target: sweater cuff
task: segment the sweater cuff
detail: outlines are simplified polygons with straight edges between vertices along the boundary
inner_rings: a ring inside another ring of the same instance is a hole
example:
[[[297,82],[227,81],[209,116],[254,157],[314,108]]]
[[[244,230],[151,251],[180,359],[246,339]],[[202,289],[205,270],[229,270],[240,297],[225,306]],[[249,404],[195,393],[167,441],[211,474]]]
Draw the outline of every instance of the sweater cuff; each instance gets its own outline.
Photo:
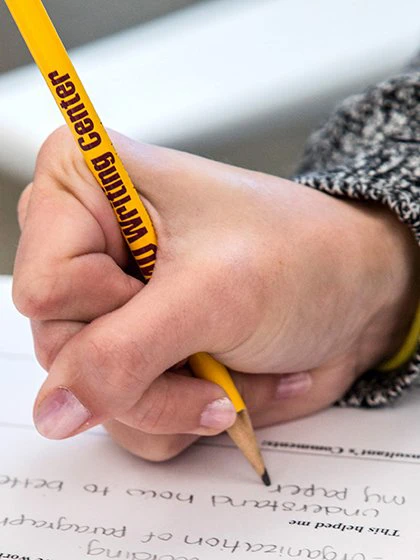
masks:
[[[340,166],[325,172],[315,172],[299,175],[293,178],[294,181],[337,197],[378,202],[384,204],[394,212],[400,220],[410,227],[420,246],[420,188],[399,174],[398,184],[383,178],[380,171],[385,172],[409,156],[411,149],[394,143],[390,148],[371,148],[355,159],[353,168]],[[386,373],[375,370],[368,371],[358,379],[349,391],[337,404],[341,406],[366,407],[370,408],[384,406],[401,396],[420,376],[420,341],[416,352],[410,361],[402,367]],[[418,165],[418,152],[416,158]]]

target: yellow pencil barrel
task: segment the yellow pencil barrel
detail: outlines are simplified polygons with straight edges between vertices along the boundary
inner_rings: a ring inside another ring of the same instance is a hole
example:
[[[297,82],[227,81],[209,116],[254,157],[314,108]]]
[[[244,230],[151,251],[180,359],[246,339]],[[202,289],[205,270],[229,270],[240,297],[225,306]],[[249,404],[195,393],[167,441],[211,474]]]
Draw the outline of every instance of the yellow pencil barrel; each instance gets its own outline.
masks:
[[[229,373],[226,367],[215,360],[213,357],[206,353],[202,352],[198,352],[189,358],[189,364],[196,376],[207,380],[217,384],[224,389],[224,390],[229,397],[238,413],[245,410],[246,406]]]
[[[101,122],[54,27],[41,1],[37,0],[5,0],[10,11],[62,114],[68,125],[89,168],[107,197],[114,211],[122,233],[134,257],[145,280],[150,279],[156,259],[157,244],[156,235],[150,218],[104,127]]]

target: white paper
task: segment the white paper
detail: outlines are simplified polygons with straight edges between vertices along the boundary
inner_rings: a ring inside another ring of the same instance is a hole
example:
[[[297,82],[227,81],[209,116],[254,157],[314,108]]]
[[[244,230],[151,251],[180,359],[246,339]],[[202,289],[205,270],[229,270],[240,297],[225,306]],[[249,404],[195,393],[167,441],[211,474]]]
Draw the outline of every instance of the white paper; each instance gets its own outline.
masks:
[[[44,374],[33,358],[29,326],[11,305],[9,279],[0,280],[0,559],[61,560],[97,559],[146,560],[282,559],[357,560],[418,560],[420,555],[420,432],[419,389],[415,390],[396,407],[377,411],[332,409],[307,419],[260,431],[258,435],[273,482],[272,488],[265,488],[226,436],[203,440],[177,459],[164,464],[149,464],[118,448],[104,432],[99,430],[63,442],[50,442],[38,435],[31,422],[32,402]]]

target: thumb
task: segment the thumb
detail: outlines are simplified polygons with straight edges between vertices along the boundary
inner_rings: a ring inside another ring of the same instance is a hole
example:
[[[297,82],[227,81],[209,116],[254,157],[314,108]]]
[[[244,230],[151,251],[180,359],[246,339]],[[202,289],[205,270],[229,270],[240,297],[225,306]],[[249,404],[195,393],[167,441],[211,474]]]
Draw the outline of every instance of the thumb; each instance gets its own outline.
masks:
[[[206,331],[204,310],[197,306],[197,282],[184,276],[171,281],[155,278],[126,304],[120,308],[95,320],[70,339],[61,350],[53,363],[48,377],[38,395],[34,409],[34,421],[39,432],[49,438],[60,439],[73,435],[104,421],[120,416],[133,407],[154,380],[167,369],[189,355],[197,351],[204,343],[199,334]]]

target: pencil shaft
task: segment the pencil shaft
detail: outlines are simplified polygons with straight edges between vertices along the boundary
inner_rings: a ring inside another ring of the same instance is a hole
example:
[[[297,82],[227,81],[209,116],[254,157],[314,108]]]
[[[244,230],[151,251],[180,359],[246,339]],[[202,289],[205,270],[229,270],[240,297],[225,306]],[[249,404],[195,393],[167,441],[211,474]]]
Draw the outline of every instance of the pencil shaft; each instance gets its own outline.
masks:
[[[239,392],[235,386],[231,377],[226,367],[218,362],[208,354],[200,351],[189,358],[189,364],[195,375],[201,378],[217,384],[223,388],[229,396],[234,406],[237,413],[245,410],[246,406]]]
[[[41,0],[5,0],[8,7],[65,120],[75,139],[87,165],[108,199],[129,248],[134,257],[145,282],[151,278],[156,259],[157,241],[152,222],[137,192],[92,104],[60,38],[45,9]],[[262,461],[244,403],[226,368],[205,353],[200,353],[190,358],[194,373],[199,377],[215,382],[223,388],[232,401],[238,413],[238,421],[232,429],[233,438],[260,475]]]
[[[25,41],[78,145],[89,168],[106,195],[113,209],[123,235],[134,257],[145,280],[150,279],[156,258],[157,244],[155,232],[149,216],[137,192],[92,104],[78,75],[41,1],[37,0],[5,0]]]

